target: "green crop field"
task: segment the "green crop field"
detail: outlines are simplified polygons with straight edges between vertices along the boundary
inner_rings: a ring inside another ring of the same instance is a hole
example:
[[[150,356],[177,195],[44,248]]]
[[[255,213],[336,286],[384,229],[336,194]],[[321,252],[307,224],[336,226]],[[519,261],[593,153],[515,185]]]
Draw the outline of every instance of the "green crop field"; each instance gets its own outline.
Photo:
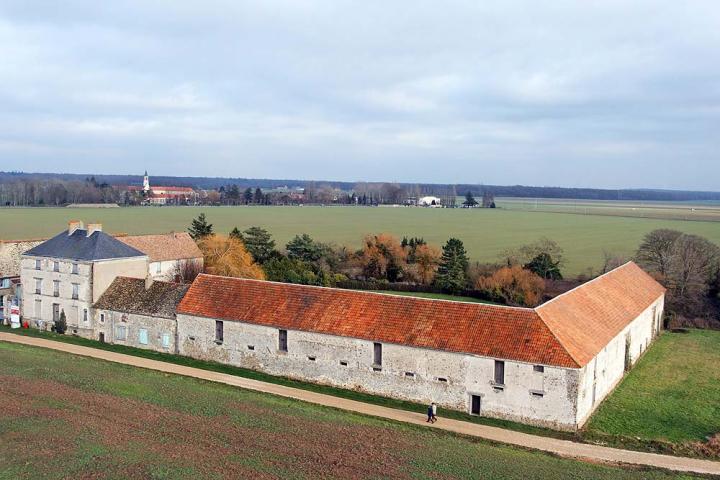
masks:
[[[626,469],[585,463],[471,439],[439,431],[392,422],[218,384],[26,346],[0,342],[0,479],[131,478],[178,479],[213,478],[347,478],[428,479],[432,478],[555,479],[651,479],[694,478],[652,470]]]
[[[617,436],[646,441],[658,441],[679,444],[687,442],[705,442],[708,437],[720,433],[720,331],[690,330],[688,333],[666,333],[661,336],[624,380],[614,393],[604,402],[593,416],[587,428],[589,434]]]
[[[102,222],[106,231],[113,233],[155,233],[185,230],[195,216],[204,211],[217,232],[229,232],[235,225],[242,229],[257,224],[269,230],[281,247],[297,233],[307,233],[319,240],[358,247],[364,234],[386,232],[401,235],[424,237],[427,241],[441,245],[452,235],[463,240],[472,259],[493,262],[503,250],[534,241],[543,236],[556,240],[565,250],[567,261],[564,270],[569,276],[583,272],[589,267],[597,268],[602,261],[604,251],[622,255],[631,255],[645,233],[657,228],[671,228],[704,236],[720,244],[720,222],[655,219],[502,209],[445,209],[390,207],[147,207],[105,209],[83,208],[0,208],[0,240],[48,237],[64,229],[68,220],[75,218]]]

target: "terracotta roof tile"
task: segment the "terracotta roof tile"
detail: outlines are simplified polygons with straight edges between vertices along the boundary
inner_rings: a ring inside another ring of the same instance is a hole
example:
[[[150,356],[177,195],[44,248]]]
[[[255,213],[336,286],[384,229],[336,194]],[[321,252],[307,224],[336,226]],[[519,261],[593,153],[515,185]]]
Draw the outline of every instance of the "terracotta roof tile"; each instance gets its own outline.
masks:
[[[199,275],[178,307],[178,313],[227,320],[232,320],[287,329],[307,331],[417,347],[474,354],[482,356],[574,368],[578,366],[534,310],[530,309],[397,296],[365,292],[288,284],[206,275]]]
[[[536,311],[575,361],[582,366],[586,365],[616,336],[665,292],[663,287],[633,262],[628,263],[574,289],[536,308]]]
[[[151,263],[152,262],[198,258],[202,258],[202,253],[187,232],[175,233],[153,235],[119,236],[116,238],[124,243],[148,255]]]

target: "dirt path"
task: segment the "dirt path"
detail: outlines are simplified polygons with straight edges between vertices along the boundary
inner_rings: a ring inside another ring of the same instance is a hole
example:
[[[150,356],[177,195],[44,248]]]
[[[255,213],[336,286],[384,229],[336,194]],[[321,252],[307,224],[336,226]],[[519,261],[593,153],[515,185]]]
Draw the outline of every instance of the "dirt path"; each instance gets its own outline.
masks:
[[[620,463],[655,467],[676,471],[720,475],[720,462],[624,450],[538,436],[477,424],[441,418],[436,424],[428,425],[423,414],[394,409],[313,392],[210,371],[152,360],[86,347],[48,340],[5,333],[0,333],[0,341],[36,346],[128,365],[212,381],[316,404],[426,427],[435,428],[493,441],[551,453],[565,457],[612,463]]]

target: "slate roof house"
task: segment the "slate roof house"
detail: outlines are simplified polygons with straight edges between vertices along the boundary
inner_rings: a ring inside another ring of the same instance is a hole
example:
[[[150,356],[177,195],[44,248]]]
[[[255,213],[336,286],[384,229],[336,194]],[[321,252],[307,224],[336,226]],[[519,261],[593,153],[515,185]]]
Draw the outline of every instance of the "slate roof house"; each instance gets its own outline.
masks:
[[[103,232],[101,224],[88,224],[86,228],[81,221],[70,221],[67,230],[25,252],[21,257],[21,280],[24,296],[22,311],[24,319],[43,329],[50,329],[64,311],[70,332],[89,337],[94,337],[90,320],[92,305],[118,275],[141,278],[146,278],[148,269],[148,258],[146,254],[123,243]]]
[[[178,351],[183,355],[222,362],[291,377],[420,402],[434,401],[445,407],[532,424],[570,430],[580,427],[660,331],[665,289],[633,263],[629,263],[533,309],[427,299],[204,275],[198,277],[178,306]]]

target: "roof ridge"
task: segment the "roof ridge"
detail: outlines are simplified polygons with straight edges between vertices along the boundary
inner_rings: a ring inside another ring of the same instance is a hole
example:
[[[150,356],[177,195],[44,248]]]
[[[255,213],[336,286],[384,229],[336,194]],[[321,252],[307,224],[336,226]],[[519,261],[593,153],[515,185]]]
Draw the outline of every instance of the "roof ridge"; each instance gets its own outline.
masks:
[[[439,299],[422,297],[409,295],[398,295],[390,293],[380,292],[367,290],[351,289],[313,285],[297,284],[286,282],[254,279],[238,277],[232,277],[202,273],[197,276],[202,276],[222,278],[226,278],[235,281],[247,281],[261,283],[266,283],[287,286],[294,288],[307,288],[329,290],[350,293],[373,295],[400,298],[430,302],[439,302],[456,303],[502,309],[512,309],[527,312],[531,312],[535,310],[534,308],[502,305],[492,303],[474,302],[458,300]],[[411,294],[416,292],[407,292]]]

